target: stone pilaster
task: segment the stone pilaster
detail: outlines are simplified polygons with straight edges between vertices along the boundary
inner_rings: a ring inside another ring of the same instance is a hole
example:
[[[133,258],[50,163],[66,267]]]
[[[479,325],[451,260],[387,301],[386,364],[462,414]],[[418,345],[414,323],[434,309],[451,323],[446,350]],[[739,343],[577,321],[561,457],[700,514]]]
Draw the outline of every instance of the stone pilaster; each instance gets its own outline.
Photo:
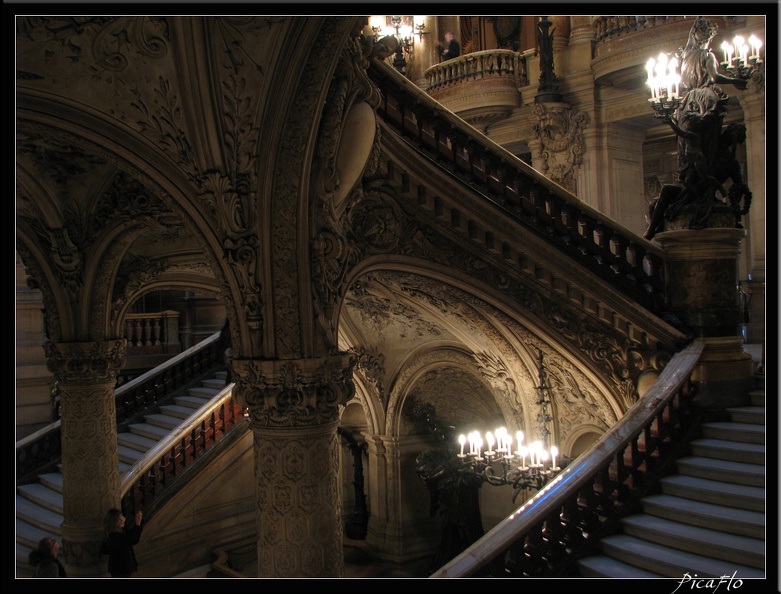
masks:
[[[258,541],[258,577],[281,578],[343,577],[344,571],[340,467],[341,455],[337,433],[340,409],[354,394],[352,375],[354,361],[349,354],[322,358],[298,360],[233,360],[232,368],[237,385],[235,396],[249,411],[254,440]]]
[[[106,511],[120,503],[115,401],[114,390],[117,375],[125,363],[126,340],[122,339],[102,342],[68,343],[44,343],[49,368],[58,382],[61,400],[62,460],[63,490],[62,558],[70,577],[87,577],[105,575],[107,558],[100,556],[100,547],[103,537],[103,521]]]
[[[705,408],[716,410],[747,404],[748,392],[753,385],[754,370],[750,355],[744,352],[741,331],[742,312],[739,301],[738,286],[738,264],[742,241],[745,235],[744,229],[715,227],[698,230],[677,229],[657,234],[655,238],[667,253],[665,272],[667,280],[667,303],[671,310],[691,331],[695,337],[703,339],[707,346],[693,376],[698,385],[695,401]]]

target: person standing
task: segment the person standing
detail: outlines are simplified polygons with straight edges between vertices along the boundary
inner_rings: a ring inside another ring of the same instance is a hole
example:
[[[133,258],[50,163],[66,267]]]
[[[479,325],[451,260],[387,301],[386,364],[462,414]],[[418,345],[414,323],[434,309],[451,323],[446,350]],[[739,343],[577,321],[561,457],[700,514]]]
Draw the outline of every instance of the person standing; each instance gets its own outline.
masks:
[[[105,539],[101,553],[108,555],[108,569],[111,577],[130,577],[137,571],[138,565],[132,546],[139,542],[143,527],[143,515],[140,510],[135,513],[135,523],[130,527],[126,527],[126,518],[118,508],[111,508],[107,513],[105,519]]]
[[[460,54],[460,45],[452,32],[447,32],[445,35],[445,41],[446,45],[444,46],[440,43],[437,44],[440,49],[440,57],[442,61],[449,60],[458,57]]]
[[[57,559],[57,555],[59,548],[59,543],[56,539],[49,537],[44,537],[38,543],[37,548],[30,552],[28,559],[29,563],[34,567],[33,577],[40,577],[44,578],[55,577],[67,577],[66,572],[61,562]]]

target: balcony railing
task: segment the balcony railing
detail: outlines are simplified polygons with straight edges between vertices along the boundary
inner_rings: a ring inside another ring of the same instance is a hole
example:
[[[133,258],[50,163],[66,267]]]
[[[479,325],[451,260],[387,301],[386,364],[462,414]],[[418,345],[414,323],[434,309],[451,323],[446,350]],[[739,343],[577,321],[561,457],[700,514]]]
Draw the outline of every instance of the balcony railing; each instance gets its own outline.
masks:
[[[686,449],[688,442],[699,430],[698,416],[693,401],[692,373],[704,349],[703,341],[696,340],[672,358],[655,383],[627,413],[585,453],[568,466],[542,490],[463,552],[432,574],[430,578],[468,577],[487,567],[492,577],[565,577],[577,575],[575,568],[578,559],[597,552],[598,540],[616,531],[623,516],[635,509],[638,502]]]
[[[125,323],[125,337],[127,341],[127,356],[133,356],[163,354],[178,354],[181,350],[181,344],[179,338],[179,322],[180,312],[167,310],[159,312],[126,314]]]
[[[442,88],[468,81],[483,81],[487,79],[503,79],[516,91],[523,86],[528,85],[525,58],[523,54],[510,50],[503,50],[496,49],[469,53],[454,59],[437,64],[429,68],[425,73],[429,92]]]

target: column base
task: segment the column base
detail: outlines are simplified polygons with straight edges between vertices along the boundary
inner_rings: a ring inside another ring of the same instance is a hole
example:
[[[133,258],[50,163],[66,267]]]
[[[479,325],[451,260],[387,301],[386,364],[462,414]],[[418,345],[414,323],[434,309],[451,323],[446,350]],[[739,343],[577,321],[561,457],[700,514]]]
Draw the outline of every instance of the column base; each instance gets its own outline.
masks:
[[[734,336],[724,338],[704,338],[705,349],[698,365],[693,372],[692,379],[698,389],[694,397],[694,404],[707,412],[707,416],[713,420],[717,418],[728,419],[727,408],[745,406],[750,402],[749,392],[754,388],[755,380],[754,376],[755,372],[754,364],[751,356],[743,350],[742,339]]]

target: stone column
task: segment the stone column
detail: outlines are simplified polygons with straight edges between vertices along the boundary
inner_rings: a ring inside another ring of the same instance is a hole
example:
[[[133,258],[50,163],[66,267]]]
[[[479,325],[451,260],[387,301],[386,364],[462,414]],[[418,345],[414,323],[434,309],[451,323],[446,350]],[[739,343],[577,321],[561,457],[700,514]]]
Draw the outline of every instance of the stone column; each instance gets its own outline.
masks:
[[[569,46],[574,46],[584,44],[590,44],[595,41],[595,29],[592,23],[590,16],[570,16],[570,31]]]
[[[657,234],[655,238],[666,252],[665,275],[667,279],[667,303],[671,310],[695,336],[705,341],[705,350],[693,377],[698,387],[694,401],[717,417],[721,417],[724,408],[745,405],[748,401],[748,392],[753,386],[753,365],[750,355],[744,352],[740,326],[741,312],[737,287],[740,250],[745,230],[734,228],[711,227],[699,230],[675,229]]]
[[[44,343],[49,368],[58,382],[61,398],[62,462],[63,490],[62,559],[69,577],[92,577],[105,575],[107,558],[100,555],[100,548],[103,538],[103,520],[107,509],[120,505],[116,410],[114,392],[117,375],[125,363],[126,339],[100,342],[70,343]]]
[[[348,353],[331,357],[297,360],[256,360],[236,359],[232,360],[232,372],[237,383],[236,396],[241,404],[248,407],[254,439],[258,539],[257,543],[258,577],[283,578],[344,577],[341,465],[341,453],[337,432],[340,409],[354,394],[352,375],[354,361]]]
[[[746,341],[750,343],[765,343],[765,293],[766,271],[766,238],[765,234],[766,218],[766,183],[765,100],[764,77],[757,74],[749,83],[746,91],[737,95],[744,113],[746,128],[746,181],[752,193],[752,202],[748,215],[742,220],[747,229],[747,265],[748,269],[742,277],[748,280],[746,289],[752,294],[749,312]]]

